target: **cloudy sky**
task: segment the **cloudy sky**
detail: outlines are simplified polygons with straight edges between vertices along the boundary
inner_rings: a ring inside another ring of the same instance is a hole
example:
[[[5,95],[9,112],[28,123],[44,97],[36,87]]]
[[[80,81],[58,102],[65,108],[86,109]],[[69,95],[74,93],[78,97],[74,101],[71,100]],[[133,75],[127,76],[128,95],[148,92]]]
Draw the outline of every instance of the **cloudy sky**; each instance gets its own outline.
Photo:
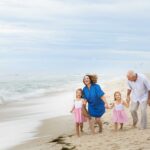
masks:
[[[150,53],[150,8],[150,0],[24,0],[0,0],[0,68],[2,73],[29,72],[35,72],[40,71],[53,73],[66,72],[72,72],[76,73],[83,72],[88,72],[92,71],[97,72],[98,67],[108,71],[114,64],[116,69],[121,66],[126,69],[141,69],[141,65],[145,71],[149,65]]]

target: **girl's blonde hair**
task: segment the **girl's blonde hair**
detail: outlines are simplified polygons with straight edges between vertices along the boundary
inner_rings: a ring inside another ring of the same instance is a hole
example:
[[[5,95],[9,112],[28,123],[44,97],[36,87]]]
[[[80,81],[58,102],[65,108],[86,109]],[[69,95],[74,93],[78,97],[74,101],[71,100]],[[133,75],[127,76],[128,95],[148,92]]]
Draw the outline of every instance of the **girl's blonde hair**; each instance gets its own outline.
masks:
[[[121,93],[118,91],[117,90],[114,94],[114,98],[115,102],[116,100],[115,96],[116,98],[116,94],[119,94],[121,98]]]
[[[79,87],[76,91],[76,92],[79,91],[81,92],[81,99],[83,96],[83,90],[80,88]]]
[[[86,74],[84,77],[87,76],[88,76],[92,84],[98,83],[97,82],[98,78],[96,74],[91,75],[93,74]],[[83,84],[84,83],[85,85],[84,79],[83,77]]]

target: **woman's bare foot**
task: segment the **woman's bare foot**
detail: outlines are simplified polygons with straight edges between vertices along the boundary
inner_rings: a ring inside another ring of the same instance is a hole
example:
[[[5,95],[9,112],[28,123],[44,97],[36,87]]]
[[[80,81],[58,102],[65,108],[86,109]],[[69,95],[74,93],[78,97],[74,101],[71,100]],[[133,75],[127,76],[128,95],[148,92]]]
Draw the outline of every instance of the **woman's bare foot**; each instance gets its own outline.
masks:
[[[101,126],[99,129],[99,133],[102,133],[103,130]]]

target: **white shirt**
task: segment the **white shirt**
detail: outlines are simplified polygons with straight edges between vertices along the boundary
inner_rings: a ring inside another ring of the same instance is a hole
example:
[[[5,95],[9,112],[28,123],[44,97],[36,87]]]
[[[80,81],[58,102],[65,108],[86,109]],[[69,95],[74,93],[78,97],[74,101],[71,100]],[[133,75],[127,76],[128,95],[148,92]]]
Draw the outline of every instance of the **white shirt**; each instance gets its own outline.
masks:
[[[78,108],[82,108],[83,103],[83,99],[79,100],[74,100],[74,107],[78,109]]]
[[[131,94],[132,98],[132,101],[136,102],[140,102],[140,103],[144,101],[147,101],[148,99],[148,91],[150,91],[150,84],[149,80],[144,76],[146,75],[141,74],[137,74],[137,80],[135,81],[129,81],[128,79],[128,89],[130,89],[132,93],[131,92],[132,96]]]
[[[124,107],[122,103],[118,104],[115,104],[115,110],[120,111],[120,110],[124,110]]]

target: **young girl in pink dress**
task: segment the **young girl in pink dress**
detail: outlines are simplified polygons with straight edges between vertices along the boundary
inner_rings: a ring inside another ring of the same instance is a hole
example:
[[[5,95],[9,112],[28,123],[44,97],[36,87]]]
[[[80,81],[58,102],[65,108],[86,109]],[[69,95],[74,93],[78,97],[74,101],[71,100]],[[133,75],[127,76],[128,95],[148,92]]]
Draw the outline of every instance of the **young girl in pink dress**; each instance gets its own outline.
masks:
[[[83,122],[84,122],[86,121],[84,116],[82,114],[82,108],[84,104],[85,103],[83,98],[82,97],[82,89],[77,89],[76,92],[76,99],[74,101],[73,107],[71,111],[71,113],[74,113],[74,117],[76,125],[76,132],[77,136],[80,136],[80,131],[83,132]]]
[[[127,114],[126,113],[124,109],[124,105],[125,107],[129,107],[129,103],[126,103],[128,102],[122,100],[121,95],[122,94],[118,91],[117,90],[114,94],[114,98],[115,102],[113,103],[112,104],[111,108],[115,108],[113,110],[112,121],[114,122],[115,130],[116,131],[118,130],[118,126],[120,123],[120,130],[124,129],[123,128],[123,124],[127,122],[128,120]]]

